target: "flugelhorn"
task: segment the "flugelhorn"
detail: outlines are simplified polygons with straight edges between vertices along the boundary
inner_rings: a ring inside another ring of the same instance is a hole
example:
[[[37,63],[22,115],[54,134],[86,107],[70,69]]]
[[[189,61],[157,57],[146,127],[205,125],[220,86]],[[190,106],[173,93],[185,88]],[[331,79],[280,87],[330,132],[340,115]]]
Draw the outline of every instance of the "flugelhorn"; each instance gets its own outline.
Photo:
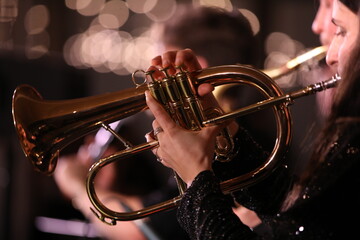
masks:
[[[177,87],[183,92],[182,105],[185,101],[187,108],[191,112],[184,115],[191,115],[190,121],[197,122],[198,126],[205,127],[209,124],[216,124],[230,119],[266,108],[272,108],[276,119],[277,135],[273,150],[260,166],[242,175],[220,182],[224,193],[230,193],[243,187],[255,184],[270,174],[278,165],[291,140],[291,117],[288,106],[294,99],[321,91],[335,86],[339,78],[334,78],[328,81],[312,85],[295,92],[284,94],[275,82],[265,73],[250,66],[242,65],[228,65],[209,68],[189,73],[180,71],[180,76],[170,77],[177,84],[177,80],[186,81]],[[69,144],[80,137],[101,127],[107,128],[109,123],[130,116],[146,109],[144,93],[150,87],[145,83],[135,88],[89,97],[70,100],[55,101],[43,100],[40,94],[33,88],[27,85],[19,86],[15,91],[13,97],[13,119],[23,151],[37,171],[50,174],[54,171],[59,152]],[[227,114],[210,117],[205,113],[195,113],[203,110],[196,97],[191,94],[201,83],[209,83],[215,86],[219,86],[227,84],[241,84],[253,86],[268,99],[248,107]],[[158,145],[157,140],[128,148],[98,161],[90,168],[86,183],[88,195],[100,220],[113,225],[118,221],[134,220],[148,216],[155,213],[175,208],[181,199],[181,195],[167,201],[134,212],[120,213],[107,208],[99,199],[94,188],[94,179],[102,167],[113,162],[141,152],[150,150]],[[190,107],[194,105],[195,112]]]

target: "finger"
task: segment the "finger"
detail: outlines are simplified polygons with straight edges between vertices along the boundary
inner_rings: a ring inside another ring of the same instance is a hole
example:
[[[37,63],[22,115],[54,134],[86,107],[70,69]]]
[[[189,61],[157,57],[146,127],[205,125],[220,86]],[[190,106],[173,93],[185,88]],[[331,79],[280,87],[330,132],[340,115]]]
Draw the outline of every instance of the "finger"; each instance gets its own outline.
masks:
[[[177,52],[176,58],[175,61],[175,66],[181,66],[183,67],[190,72],[196,71],[201,69],[201,66],[197,59],[196,55],[194,53],[191,49],[185,49]]]
[[[214,86],[210,84],[206,83],[204,84],[199,85],[198,90],[197,90],[199,95],[201,98],[202,104],[204,109],[215,108],[220,108],[220,106],[217,100],[213,94],[212,91],[214,90]]]
[[[153,129],[157,129],[156,128],[160,127],[160,126],[157,120],[155,119],[152,123],[152,124]]]
[[[208,83],[206,83],[199,85],[198,90],[199,97],[200,96],[204,96],[210,93],[214,90],[214,86]]]
[[[165,52],[162,56],[162,66],[165,70],[165,68],[169,69],[167,70],[170,75],[172,75],[176,73],[175,65],[175,61],[177,53],[176,51],[167,51],[169,52]]]
[[[157,102],[151,95],[149,91],[145,91],[146,101],[149,108],[150,109],[159,125],[160,126],[162,127],[164,131],[167,131],[177,126],[175,122],[173,120],[165,110],[162,105]]]
[[[164,78],[165,75],[160,71],[159,71],[158,67],[157,67],[153,65],[154,66],[150,66],[147,71],[152,73],[151,74],[151,75],[153,79],[160,79]],[[151,81],[151,78],[149,77],[148,76],[147,81]]]
[[[145,134],[145,138],[147,142],[150,142],[155,140],[154,132],[153,131],[149,131],[151,132]]]
[[[156,66],[160,68],[162,68],[163,63],[162,62],[162,58],[159,54],[159,56],[157,56],[151,60],[151,65]]]

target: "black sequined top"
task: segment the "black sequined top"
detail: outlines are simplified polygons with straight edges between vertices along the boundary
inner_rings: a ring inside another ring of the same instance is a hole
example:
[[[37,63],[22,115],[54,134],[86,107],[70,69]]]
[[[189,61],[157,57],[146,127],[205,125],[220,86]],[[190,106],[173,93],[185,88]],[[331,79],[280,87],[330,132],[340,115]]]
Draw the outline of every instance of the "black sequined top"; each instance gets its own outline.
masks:
[[[333,145],[326,159],[313,175],[311,180],[298,199],[291,208],[285,211],[279,210],[292,183],[286,172],[286,168],[282,166],[266,180],[252,187],[246,188],[233,194],[234,198],[241,204],[257,212],[262,220],[265,227],[268,231],[264,234],[260,234],[244,225],[232,211],[233,202],[229,197],[222,194],[219,185],[219,177],[211,171],[205,171],[199,174],[188,189],[183,197],[177,213],[179,222],[189,235],[191,239],[302,239],[310,240],[315,239],[355,239],[360,229],[358,225],[360,213],[360,129],[360,125],[357,121],[345,134],[346,138],[340,137]],[[250,138],[241,137],[239,145],[254,151]],[[250,154],[249,158],[255,160],[260,154]]]

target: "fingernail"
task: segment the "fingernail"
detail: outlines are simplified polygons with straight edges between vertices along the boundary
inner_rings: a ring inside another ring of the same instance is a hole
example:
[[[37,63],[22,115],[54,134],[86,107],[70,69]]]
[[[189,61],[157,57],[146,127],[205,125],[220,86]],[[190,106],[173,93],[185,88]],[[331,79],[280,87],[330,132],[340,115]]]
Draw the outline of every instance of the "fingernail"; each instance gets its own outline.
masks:
[[[170,65],[169,61],[165,60],[164,59],[162,66],[163,64],[163,68],[165,68],[169,66]]]

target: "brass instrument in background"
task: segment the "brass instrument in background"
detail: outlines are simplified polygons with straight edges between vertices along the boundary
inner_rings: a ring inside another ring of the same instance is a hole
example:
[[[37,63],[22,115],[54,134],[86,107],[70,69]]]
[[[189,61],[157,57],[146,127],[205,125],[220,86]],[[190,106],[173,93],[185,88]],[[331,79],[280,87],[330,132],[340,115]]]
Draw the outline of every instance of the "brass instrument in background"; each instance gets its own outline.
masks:
[[[141,85],[136,88],[94,96],[70,100],[51,101],[42,99],[41,95],[33,88],[27,85],[19,86],[15,91],[13,97],[13,119],[23,151],[36,170],[46,174],[51,174],[55,169],[58,156],[60,151],[75,140],[101,127],[107,129],[121,139],[109,126],[110,123],[130,116],[147,109],[144,92],[149,89],[156,98],[165,105],[174,119],[188,129],[197,130],[210,124],[215,124],[244,115],[267,108],[272,108],[276,119],[277,135],[273,150],[270,155],[261,165],[247,173],[225,181],[221,182],[221,187],[224,193],[230,193],[243,187],[255,184],[270,174],[279,164],[281,157],[286,150],[291,140],[291,117],[288,106],[294,99],[321,91],[335,86],[340,77],[335,77],[327,81],[318,83],[288,94],[284,94],[277,84],[265,73],[250,66],[240,65],[224,65],[189,73],[180,71],[174,76],[167,75],[165,85],[155,81]],[[145,217],[158,212],[175,208],[181,199],[181,195],[185,187],[179,185],[180,195],[172,199],[137,211],[122,213],[116,212],[108,208],[101,202],[96,194],[94,186],[95,177],[102,167],[113,162],[141,152],[150,150],[158,146],[157,140],[136,146],[131,146],[124,150],[102,159],[93,164],[89,171],[86,183],[88,195],[97,212],[93,210],[101,221],[113,225],[118,221],[134,220]],[[215,109],[203,109],[195,92],[196,87],[203,83],[209,83],[216,87],[231,84],[240,84],[253,86],[268,99],[225,114]]]
[[[279,67],[274,68],[270,68],[262,70],[267,75],[274,80],[279,79],[279,78],[288,74],[296,70],[301,66],[305,64],[309,64],[309,61],[311,61],[316,64],[321,60],[325,58],[327,50],[327,46],[320,46],[318,47],[312,48],[312,49],[290,60],[283,65]],[[236,84],[230,84],[228,85],[224,85],[219,87],[215,89],[213,93],[216,98],[218,99],[222,97],[226,90],[227,90],[232,87],[236,86]]]
[[[285,75],[299,68],[301,65],[309,63],[309,59],[317,63],[326,57],[327,47],[325,46],[320,46],[312,49],[290,60],[282,66],[263,70],[263,72],[273,79],[276,79]]]

